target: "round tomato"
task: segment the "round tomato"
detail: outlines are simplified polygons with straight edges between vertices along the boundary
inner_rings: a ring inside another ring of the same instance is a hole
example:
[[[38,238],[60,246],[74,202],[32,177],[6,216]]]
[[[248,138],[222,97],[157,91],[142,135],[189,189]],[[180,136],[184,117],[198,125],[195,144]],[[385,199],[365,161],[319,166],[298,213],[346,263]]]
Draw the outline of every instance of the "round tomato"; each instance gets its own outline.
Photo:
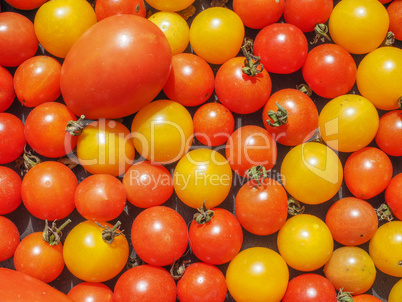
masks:
[[[39,8],[35,16],[34,22],[35,32],[40,44],[51,54],[64,59],[72,46],[84,32],[97,22],[95,12],[91,5],[86,0],[53,0],[45,3]]]
[[[348,0],[338,2],[335,6],[329,18],[329,32],[334,42],[344,48],[351,53],[356,54],[365,54],[377,48],[383,41],[387,34],[389,23],[389,18],[386,8],[377,0]]]
[[[233,0],[233,9],[236,14],[241,18],[245,26],[255,29],[261,29],[265,27],[278,21],[282,15],[284,11],[285,7],[285,0],[268,0],[270,1],[262,0]]]
[[[8,214],[18,208],[22,201],[21,196],[21,182],[22,184],[21,178],[15,171],[10,168],[4,166],[0,166],[0,201],[1,199],[0,208],[0,215]]]
[[[371,147],[367,147],[357,151],[353,152],[346,160],[344,168],[344,176],[346,185],[351,193],[358,198],[365,199],[369,199],[376,196],[385,190],[391,180],[393,173],[393,168],[392,163],[388,156],[384,152],[377,148]]]
[[[15,97],[14,85],[13,81],[13,77],[9,71],[5,68],[1,66],[0,67],[0,113],[3,112],[9,108],[13,102]]]
[[[27,172],[22,181],[21,194],[23,203],[28,211],[34,216],[43,220],[47,219],[51,221],[64,218],[70,214],[75,208],[74,199],[74,194],[78,185],[78,181],[75,175],[67,166],[55,161],[46,161],[36,165]]]
[[[114,302],[114,295],[112,291],[109,287],[102,283],[88,282],[83,282],[76,285],[68,292],[67,296],[75,302],[86,302],[90,301],[103,302]]]
[[[254,55],[261,57],[261,63],[268,72],[283,74],[290,74],[300,69],[303,65],[306,59],[308,51],[308,42],[303,32],[297,27],[288,23],[276,23],[269,25],[258,32],[254,42]]]
[[[104,282],[116,276],[125,266],[127,262],[129,254],[129,246],[126,237],[121,233],[119,229],[115,229],[113,225],[101,221],[99,226],[95,221],[83,221],[77,225],[70,231],[65,239],[63,250],[63,255],[66,266],[71,273],[78,278],[90,282]],[[108,239],[113,240],[110,244],[103,239],[103,231],[114,229],[116,235],[116,236]]]
[[[76,121],[77,119],[75,115],[63,104],[54,102],[47,102],[39,105],[30,112],[26,118],[24,131],[27,142],[32,149],[39,154],[51,158],[61,157],[73,151],[77,143],[77,137],[73,136],[65,131],[67,124],[71,121]]]
[[[0,145],[0,164],[6,164],[11,162],[18,158],[23,152],[26,144],[26,139],[24,133],[24,125],[19,118],[12,114],[2,112],[4,113],[0,113],[0,141],[2,142]]]
[[[215,79],[215,92],[218,99],[223,105],[233,112],[241,114],[248,114],[256,111],[263,107],[268,100],[271,93],[272,85],[271,79],[268,73],[265,69],[259,70],[258,74],[253,74],[254,71],[244,72],[244,68],[255,68],[254,66],[250,66],[246,57],[235,57],[225,62],[218,70]]]
[[[6,0],[6,2],[15,8],[22,10],[32,10],[39,7],[47,1],[48,0]]]
[[[173,209],[163,206],[156,206],[144,210],[135,218],[131,230],[131,238],[133,247],[138,256],[148,264],[160,266],[166,266],[171,264],[182,256],[186,250],[188,245],[188,235],[187,224],[181,215]]]
[[[353,302],[383,302],[380,299],[368,294],[363,294],[361,295],[353,296]],[[389,300],[388,302],[390,302]]]
[[[166,0],[162,1],[158,0],[147,0],[146,2],[155,9],[163,11],[179,11],[184,9],[191,5],[194,1],[195,0]]]
[[[14,255],[16,249],[20,242],[20,235],[18,230],[16,226],[12,221],[5,217],[0,216],[0,262],[6,260],[10,258]]]
[[[378,227],[378,219],[377,214],[373,207],[367,201],[352,197],[346,197],[337,201],[331,206],[326,215],[325,221],[334,239],[335,240],[343,245],[353,246],[356,245],[360,245],[368,241],[372,238]]]
[[[215,266],[201,262],[197,262],[186,267],[185,272],[177,284],[177,294],[180,302],[203,302],[207,301],[224,302],[226,298],[227,290],[226,279],[222,272]]]
[[[184,106],[176,102],[169,100],[157,100],[147,105],[136,114],[132,122],[131,129],[135,149],[145,158],[154,163],[166,164],[178,161],[191,148],[193,137],[193,123],[191,115]]]
[[[334,244],[330,230],[322,220],[315,216],[308,214],[299,214],[288,219],[279,231],[277,239],[278,248],[281,255],[289,266],[300,271],[312,271],[320,268],[328,261],[332,253]]]
[[[146,18],[146,9],[145,5],[144,0],[97,0],[95,4],[95,11],[98,22],[108,17],[119,14],[132,14],[140,16]]]
[[[322,44],[312,49],[308,54],[302,70],[304,79],[313,91],[318,95],[325,98],[334,98],[348,93],[354,85],[356,78],[356,64],[350,53],[340,46],[335,44]]]
[[[55,101],[61,95],[60,85],[61,64],[54,58],[47,56],[36,56],[26,60],[20,65],[18,67],[14,75],[14,82],[15,92],[19,101],[25,106],[30,107],[34,107],[42,103]]]
[[[394,110],[384,114],[379,121],[379,127],[375,137],[375,140],[379,148],[386,153],[391,156],[402,156],[402,110]]]
[[[230,9],[221,7],[210,7],[197,14],[190,27],[190,43],[195,53],[204,59],[209,63],[214,64],[222,64],[237,55],[242,45],[245,32],[244,26],[239,16]]]
[[[401,258],[402,248],[402,221],[392,221],[384,224],[379,227],[371,240],[369,244],[369,253],[374,262],[375,266],[384,273],[392,276],[402,278],[402,262]]]
[[[38,47],[38,40],[35,34],[34,26],[28,18],[18,13],[12,12],[4,12],[0,14],[0,65],[7,67],[16,67],[29,58],[33,57],[37,51]]]
[[[148,161],[139,161],[132,165],[125,173],[122,181],[127,195],[127,200],[135,206],[141,208],[147,208],[161,205],[169,199],[173,193],[173,181],[172,176],[165,166],[157,164],[153,164]]]
[[[285,156],[282,162],[281,171],[282,179],[284,186],[288,193],[301,202],[308,204],[318,204],[326,202],[334,196],[338,191],[342,183],[343,177],[343,168],[339,158],[330,148],[322,144],[314,142],[308,142],[297,146],[290,150]]]
[[[402,280],[400,280],[394,284],[389,294],[388,298],[388,302],[397,302],[401,301],[402,297]]]
[[[397,219],[402,220],[402,196],[400,193],[402,190],[402,173],[398,173],[400,174],[395,175],[391,180],[385,191],[385,199],[386,203],[389,207],[391,209],[392,213]]]
[[[402,2],[398,1],[394,1],[388,5],[387,10],[389,17],[390,21],[389,26],[389,31],[393,32],[394,35],[396,39],[401,40],[402,40],[402,29],[400,25],[402,21]]]
[[[226,280],[229,291],[233,298],[237,301],[250,301],[261,302],[265,301],[274,302],[279,302],[284,295],[288,284],[289,274],[289,269],[282,257],[276,252],[268,248],[262,247],[253,247],[242,251],[230,262],[226,272]]]
[[[374,139],[378,129],[379,123],[379,117],[376,108],[365,98],[359,95],[348,94],[337,97],[328,102],[320,112],[318,123],[320,134],[322,138],[328,146],[335,150],[343,152],[351,152],[359,150],[368,145]]]
[[[179,199],[187,205],[193,208],[199,208],[205,203],[206,208],[212,208],[217,206],[222,203],[229,194],[232,184],[232,172],[230,166],[225,157],[216,151],[203,148],[198,148],[187,153],[176,165],[173,176],[174,189]]]
[[[144,18],[133,15],[124,14],[109,17],[91,27],[82,38],[75,43],[64,60],[62,67],[61,82],[61,89],[64,100],[69,108],[78,116],[83,115],[90,119],[102,118],[120,118],[135,113],[156,97],[163,87],[169,75],[172,57],[169,43],[163,33],[155,24]]]
[[[304,93],[296,89],[292,89],[282,89],[276,92],[269,98],[268,102],[264,105],[262,113],[262,119],[266,129],[278,143],[289,146],[295,146],[307,141],[312,137],[316,130],[318,125],[318,111],[316,106],[312,99]],[[278,105],[282,107],[280,110]],[[285,109],[283,113],[282,108]]]
[[[402,94],[402,88],[400,84],[402,81],[402,49],[391,47],[381,47],[371,52],[364,57],[358,66],[356,80],[358,89],[361,94],[374,104],[375,107],[382,110],[393,110],[399,108],[398,101]]]
[[[207,101],[211,97],[214,90],[214,74],[209,64],[203,59],[195,54],[187,53],[181,53],[173,56],[172,59],[172,69],[163,90],[167,97],[185,106],[197,106]]]

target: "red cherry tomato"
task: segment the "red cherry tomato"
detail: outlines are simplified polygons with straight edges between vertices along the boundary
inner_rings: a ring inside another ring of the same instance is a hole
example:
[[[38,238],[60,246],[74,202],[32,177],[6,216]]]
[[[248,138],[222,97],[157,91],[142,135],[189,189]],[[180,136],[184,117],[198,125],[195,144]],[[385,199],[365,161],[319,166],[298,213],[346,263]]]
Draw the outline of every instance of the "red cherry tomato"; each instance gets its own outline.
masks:
[[[386,153],[391,156],[402,156],[402,110],[394,110],[384,114],[379,120],[379,125],[378,130],[375,137],[375,140],[379,148]]]
[[[361,294],[363,295],[359,295],[353,296],[353,302],[383,302],[380,299],[368,294]]]
[[[9,108],[13,102],[15,97],[15,94],[13,81],[13,77],[9,71],[5,68],[1,66],[0,67],[0,113],[3,112]]]
[[[399,173],[392,178],[388,186],[385,191],[385,199],[386,203],[390,208],[393,214],[397,219],[402,220],[402,197],[401,193],[402,187],[402,173]]]
[[[15,8],[22,10],[32,10],[39,7],[47,1],[48,0],[6,0],[6,2]]]
[[[87,302],[91,301],[98,302],[114,302],[114,295],[112,291],[109,287],[102,283],[90,282],[83,282],[76,285],[68,292],[67,296],[75,302]]]
[[[20,119],[12,114],[2,112],[4,113],[0,113],[0,142],[1,140],[0,149],[0,164],[6,164],[11,162],[18,158],[23,152],[26,144],[26,139],[24,133],[24,125]]]
[[[0,216],[0,262],[6,260],[10,258],[14,255],[16,249],[20,242],[20,235],[18,230],[16,226],[12,221],[5,217]]]
[[[98,22],[108,17],[119,14],[131,14],[140,16],[146,18],[146,8],[143,0],[136,0],[132,1],[124,0],[97,0],[95,4],[95,11]]]
[[[394,34],[396,39],[401,40],[402,40],[402,29],[400,25],[402,22],[402,2],[400,1],[394,1],[388,5],[387,10],[389,17],[389,31],[392,31]]]
[[[20,177],[15,171],[10,168],[4,166],[0,166],[0,215],[8,214],[18,208],[22,201],[21,196],[21,184],[22,182]]]

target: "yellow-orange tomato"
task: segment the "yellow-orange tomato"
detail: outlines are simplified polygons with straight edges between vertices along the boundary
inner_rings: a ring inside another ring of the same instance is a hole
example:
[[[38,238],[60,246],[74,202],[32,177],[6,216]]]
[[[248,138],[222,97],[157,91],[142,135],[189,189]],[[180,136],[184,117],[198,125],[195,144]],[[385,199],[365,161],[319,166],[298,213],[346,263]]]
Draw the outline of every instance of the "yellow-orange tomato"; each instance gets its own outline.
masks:
[[[195,0],[147,0],[146,2],[155,9],[163,11],[179,11],[184,9],[191,5],[194,1]]]
[[[394,285],[391,290],[388,297],[388,302],[398,302],[402,301],[402,279],[395,284]]]

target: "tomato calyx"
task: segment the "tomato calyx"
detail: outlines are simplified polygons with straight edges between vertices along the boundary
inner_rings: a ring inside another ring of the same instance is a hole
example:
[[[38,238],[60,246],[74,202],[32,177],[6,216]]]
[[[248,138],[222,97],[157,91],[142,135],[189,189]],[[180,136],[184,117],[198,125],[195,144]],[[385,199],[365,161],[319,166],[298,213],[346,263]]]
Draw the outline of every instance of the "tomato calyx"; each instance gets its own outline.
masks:
[[[74,169],[78,164],[79,166],[79,162],[74,150],[73,152],[74,156],[69,156],[58,159],[57,161],[67,166],[70,170]]]
[[[246,176],[252,180],[252,181],[257,182],[257,185],[258,187],[262,185],[263,181],[267,178],[268,178],[268,172],[264,166],[260,165],[256,166],[254,166],[250,168],[246,171]]]
[[[127,262],[126,267],[128,269],[145,264],[145,262],[137,255],[136,255],[132,257],[130,256]]]
[[[193,215],[193,219],[199,224],[203,224],[207,223],[211,220],[214,215],[214,211],[206,208],[205,201],[204,202],[202,207],[197,209],[199,211]]]
[[[17,158],[15,162],[16,166],[17,169],[21,171],[21,175],[27,172],[32,168],[41,162],[40,158],[32,154],[31,150],[27,150],[27,145],[26,147],[25,145],[23,154],[18,158]]]
[[[386,37],[385,37],[383,42],[382,42],[381,46],[392,46],[394,44],[395,40],[395,36],[393,32],[392,31],[388,31]]]
[[[79,119],[76,121],[70,121],[68,122],[66,127],[65,130],[67,132],[73,136],[79,136],[82,132],[85,127],[92,122],[94,121],[92,120],[85,119],[85,115],[81,115]]]
[[[111,228],[108,226],[104,226],[99,223],[95,221],[96,224],[103,229],[102,234],[102,238],[106,243],[111,244],[117,236],[123,235],[124,237],[123,231],[125,230],[120,230],[121,222],[119,221]]]
[[[402,98],[401,96],[398,100],[398,103],[399,109],[402,109]]]
[[[278,108],[278,111],[276,112],[272,110],[268,110],[267,114],[270,119],[267,119],[266,121],[268,125],[272,127],[276,127],[281,126],[286,124],[288,116],[288,113],[286,109],[278,103],[275,103]]]
[[[338,293],[337,296],[337,302],[353,302],[353,298],[350,292],[343,292],[343,289],[341,288]]]
[[[289,197],[288,202],[288,214],[292,216],[296,216],[296,215],[304,213],[305,209],[305,206],[301,205],[300,201],[299,201],[292,197]]]
[[[323,23],[319,23],[314,26],[315,37],[312,39],[314,40],[309,43],[311,44],[315,44],[320,40],[323,42],[327,41],[326,40],[330,42],[331,40],[331,39],[328,34],[329,30],[327,25]]]
[[[241,49],[245,58],[244,65],[246,66],[242,68],[242,72],[247,75],[253,77],[262,72],[264,68],[262,64],[261,63],[261,59],[259,56],[255,56],[253,53],[253,43],[251,39],[249,39],[245,38],[244,43]]]
[[[45,242],[46,242],[51,246],[56,246],[61,242],[61,238],[62,234],[61,232],[71,221],[72,220],[68,219],[59,227],[56,226],[56,220],[52,222],[52,226],[50,227],[49,228],[48,221],[46,218],[45,222],[45,226],[42,237]]]
[[[211,7],[227,7],[226,4],[229,1],[227,0],[212,0],[210,4]]]
[[[191,262],[191,260],[183,260],[181,263],[174,261],[170,269],[170,273],[174,280],[180,280],[183,275],[188,265],[189,266]]]
[[[304,83],[298,85],[297,84],[296,89],[304,93],[308,96],[311,97],[312,93],[313,92],[311,87]]]
[[[376,209],[375,210],[380,221],[387,220],[388,222],[393,220],[394,218],[394,216],[390,208],[385,204],[382,204]]]

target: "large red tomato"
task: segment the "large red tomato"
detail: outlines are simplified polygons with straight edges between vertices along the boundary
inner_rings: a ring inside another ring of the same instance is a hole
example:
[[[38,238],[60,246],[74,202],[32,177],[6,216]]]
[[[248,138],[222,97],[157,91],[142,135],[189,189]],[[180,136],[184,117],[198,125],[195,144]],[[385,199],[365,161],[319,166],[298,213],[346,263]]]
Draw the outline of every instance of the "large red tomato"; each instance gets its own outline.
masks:
[[[62,66],[61,83],[61,89],[63,97],[68,107],[77,115],[84,115],[88,118],[93,119],[104,117],[113,119],[133,114],[150,102],[162,89],[169,75],[171,67],[171,52],[169,43],[161,30],[149,20],[138,16],[128,14],[111,16],[94,25],[79,38],[70,50]]]

